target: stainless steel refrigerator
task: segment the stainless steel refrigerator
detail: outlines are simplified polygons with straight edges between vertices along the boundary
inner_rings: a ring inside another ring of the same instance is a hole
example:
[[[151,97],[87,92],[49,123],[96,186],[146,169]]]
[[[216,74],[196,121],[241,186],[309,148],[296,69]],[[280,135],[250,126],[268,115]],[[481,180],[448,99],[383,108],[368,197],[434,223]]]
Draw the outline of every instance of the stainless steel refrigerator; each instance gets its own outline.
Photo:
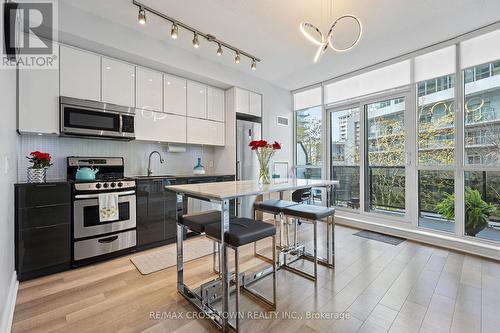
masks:
[[[261,140],[261,124],[259,123],[246,120],[237,119],[236,134],[237,141],[236,148],[236,166],[237,180],[258,180],[258,174],[259,170],[257,157],[254,151],[252,151],[248,145],[253,140]],[[241,217],[246,217],[253,218],[252,208],[256,197],[245,197],[237,200],[237,215]]]

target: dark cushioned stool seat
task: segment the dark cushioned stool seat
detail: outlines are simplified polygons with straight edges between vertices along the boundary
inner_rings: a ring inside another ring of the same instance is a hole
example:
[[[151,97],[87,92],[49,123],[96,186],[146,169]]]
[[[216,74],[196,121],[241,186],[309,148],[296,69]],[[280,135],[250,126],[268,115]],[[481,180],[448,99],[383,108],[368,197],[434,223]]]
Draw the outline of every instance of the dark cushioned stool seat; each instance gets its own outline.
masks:
[[[189,228],[189,229],[198,233],[202,233],[205,232],[205,227],[209,224],[220,222],[221,212],[216,210],[211,210],[213,211],[208,211],[204,212],[187,215],[182,216],[182,224]],[[230,215],[230,218],[234,218],[234,215]]]
[[[271,212],[278,214],[278,213],[282,212],[283,208],[292,206],[297,204],[296,202],[290,201],[281,200],[273,199],[269,199],[271,200],[267,200],[256,202],[254,204],[254,209],[259,210]]]
[[[274,225],[267,223],[246,218],[236,218],[231,220],[230,221],[230,229],[225,235],[225,242],[233,247],[237,247],[257,241],[276,234],[276,228]],[[206,226],[205,231],[206,235],[214,238],[220,240],[220,223],[214,223]]]
[[[282,209],[285,215],[290,215],[301,218],[312,220],[319,220],[332,215],[335,213],[335,208],[303,204],[299,204],[297,205]]]

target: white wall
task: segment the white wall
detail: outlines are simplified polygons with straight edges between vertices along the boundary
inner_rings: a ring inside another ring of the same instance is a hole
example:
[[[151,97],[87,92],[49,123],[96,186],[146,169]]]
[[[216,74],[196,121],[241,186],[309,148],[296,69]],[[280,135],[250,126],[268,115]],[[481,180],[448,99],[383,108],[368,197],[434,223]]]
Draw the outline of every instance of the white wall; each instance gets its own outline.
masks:
[[[224,88],[236,86],[263,94],[263,138],[279,141],[284,144],[284,149],[275,156],[276,160],[292,161],[293,152],[292,145],[292,115],[293,103],[291,93],[243,71],[236,70],[202,58],[181,48],[173,48],[161,40],[152,38],[145,34],[133,29],[106,20],[91,13],[85,12],[60,1],[59,12],[59,41],[72,45],[160,70]],[[286,127],[276,125],[276,115],[290,117],[290,125]],[[167,32],[164,38],[168,38]]]
[[[12,295],[15,279],[13,281],[14,267],[14,185],[17,177],[16,170],[16,153],[17,147],[16,120],[16,75],[15,70],[0,69],[0,83],[1,99],[0,110],[2,117],[2,121],[0,125],[0,333],[7,329],[7,324],[10,315]],[[0,10],[0,17],[3,17],[3,10]]]

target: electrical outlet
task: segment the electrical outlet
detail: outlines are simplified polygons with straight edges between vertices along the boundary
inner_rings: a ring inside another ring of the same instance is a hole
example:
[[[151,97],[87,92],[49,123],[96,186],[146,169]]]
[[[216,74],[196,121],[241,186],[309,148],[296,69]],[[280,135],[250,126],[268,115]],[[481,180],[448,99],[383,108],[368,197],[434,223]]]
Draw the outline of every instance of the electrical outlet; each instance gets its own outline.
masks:
[[[9,173],[10,169],[10,160],[8,156],[4,156],[3,161],[4,159],[4,173],[7,174]]]
[[[209,162],[209,167],[212,168],[214,167],[214,162],[215,161],[211,160]]]

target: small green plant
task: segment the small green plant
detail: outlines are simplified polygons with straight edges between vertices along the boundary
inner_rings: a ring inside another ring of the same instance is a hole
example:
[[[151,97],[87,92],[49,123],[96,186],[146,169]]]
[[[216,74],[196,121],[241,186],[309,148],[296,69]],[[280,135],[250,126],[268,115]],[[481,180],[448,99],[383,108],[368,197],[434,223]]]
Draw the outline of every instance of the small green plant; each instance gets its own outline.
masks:
[[[488,225],[488,218],[492,215],[496,213],[496,208],[495,206],[484,201],[481,197],[479,191],[466,187],[465,190],[465,233],[470,236],[474,236],[482,230]],[[436,207],[438,212],[444,219],[451,220],[455,218],[455,195],[444,192],[445,198],[438,203]]]

